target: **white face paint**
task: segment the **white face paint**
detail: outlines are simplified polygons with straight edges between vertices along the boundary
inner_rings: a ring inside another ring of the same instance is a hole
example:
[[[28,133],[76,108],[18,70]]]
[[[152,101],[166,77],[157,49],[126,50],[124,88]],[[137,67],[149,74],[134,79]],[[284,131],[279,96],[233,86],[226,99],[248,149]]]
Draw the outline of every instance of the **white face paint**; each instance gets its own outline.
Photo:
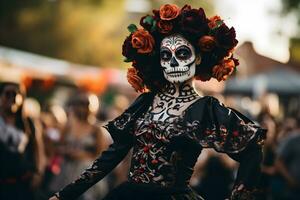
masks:
[[[180,35],[172,35],[163,39],[161,43],[160,54],[160,63],[163,69],[164,76],[169,82],[176,83],[182,83],[190,79],[195,76],[196,65],[195,61],[196,61],[195,49],[185,38]]]

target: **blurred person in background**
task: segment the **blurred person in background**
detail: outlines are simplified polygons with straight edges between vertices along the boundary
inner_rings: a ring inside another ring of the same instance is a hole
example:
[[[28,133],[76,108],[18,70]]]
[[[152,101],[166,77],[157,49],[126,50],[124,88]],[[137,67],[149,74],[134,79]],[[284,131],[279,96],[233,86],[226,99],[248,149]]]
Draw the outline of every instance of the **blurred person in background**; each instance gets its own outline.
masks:
[[[91,107],[91,101],[88,94],[82,92],[71,96],[67,104],[67,123],[62,135],[62,144],[59,151],[63,158],[61,164],[59,173],[51,182],[50,187],[52,191],[55,191],[76,178],[84,169],[88,167],[95,158],[98,155],[107,147],[107,142],[101,130],[97,124],[94,117],[96,112],[92,112]],[[79,199],[84,200],[92,200],[103,197],[106,193],[107,189],[106,181],[104,180],[86,193]]]
[[[42,113],[40,119],[41,117],[41,122],[43,129],[43,139],[45,144],[45,153],[47,162],[43,180],[41,187],[41,190],[44,195],[49,195],[51,192],[49,185],[51,182],[52,178],[59,174],[62,160],[63,159],[58,150],[60,145],[62,130],[65,125],[66,121],[66,114],[63,108],[59,106],[55,105],[56,106],[50,106],[45,109]]]
[[[0,83],[0,164],[0,199],[19,200],[31,200],[35,198],[34,189],[37,188],[41,180],[43,172],[43,145],[41,136],[33,120],[23,113],[25,94],[25,88],[16,83],[10,82]]]
[[[237,163],[224,154],[219,154],[214,151],[209,149],[205,149],[201,154],[196,164],[194,169],[194,173],[191,180],[191,185],[198,193],[202,195],[204,199],[213,200],[223,200],[230,197],[231,189],[234,183],[234,173],[237,168]]]
[[[283,137],[279,143],[277,150],[277,158],[275,164],[276,170],[278,174],[281,178],[275,183],[277,187],[274,187],[273,192],[273,199],[277,200],[299,200],[300,198],[300,138],[300,117],[297,118],[289,118],[287,124],[291,125],[286,129],[288,130],[285,137]]]
[[[275,164],[276,154],[276,150],[278,143],[277,139],[278,135],[277,125],[275,121],[273,116],[270,113],[268,108],[263,108],[261,112],[257,118],[259,123],[261,124],[263,128],[268,129],[266,140],[264,142],[264,157],[262,165],[262,187],[265,191],[265,198],[268,199],[270,198],[271,188],[271,183],[273,179],[277,174]]]
[[[127,180],[127,176],[130,166],[130,160],[131,154],[129,153],[116,167],[108,176],[107,178],[109,185],[109,189],[115,188],[116,186],[121,184],[122,183]],[[129,105],[129,101],[128,99],[125,95],[119,94],[114,97],[114,99],[113,103],[109,108],[109,113],[107,113],[107,116],[108,120],[100,120],[105,124],[110,120],[114,119],[115,118],[121,114],[123,110],[125,110]],[[109,138],[109,141],[110,145],[113,141],[106,129],[103,128],[103,129]]]

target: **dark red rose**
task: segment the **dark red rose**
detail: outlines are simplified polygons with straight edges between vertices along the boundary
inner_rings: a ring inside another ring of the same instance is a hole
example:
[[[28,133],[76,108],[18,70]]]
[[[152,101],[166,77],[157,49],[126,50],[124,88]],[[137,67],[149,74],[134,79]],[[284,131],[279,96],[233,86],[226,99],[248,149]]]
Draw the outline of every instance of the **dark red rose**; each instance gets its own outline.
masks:
[[[149,16],[150,15],[145,15],[147,16],[143,16],[140,20],[140,25],[144,28],[149,31],[151,30],[152,24],[150,24],[144,21],[145,18]]]
[[[198,41],[198,45],[201,51],[206,52],[210,52],[214,47],[215,49],[216,43],[216,41],[214,37],[213,36],[205,35],[201,37]]]
[[[227,49],[231,49],[235,47],[237,45],[238,41],[236,39],[236,33],[234,28],[232,26],[230,29],[224,24],[223,24],[216,30],[215,37],[219,45],[220,46]]]
[[[155,9],[152,11],[154,16],[153,16],[155,20],[159,20],[160,18],[160,11]]]
[[[135,60],[132,61],[132,66],[137,69],[138,68],[137,63],[137,61]]]
[[[192,9],[191,6],[186,4],[186,5],[183,6],[181,10],[181,12],[184,12]]]
[[[158,29],[160,33],[166,34],[170,32],[173,28],[173,23],[170,21],[168,21],[160,20],[157,24]]]
[[[208,24],[208,19],[207,19],[204,11],[202,8],[196,9],[190,9],[187,5],[186,7],[182,9],[180,25],[181,25],[183,31],[185,31],[191,34],[195,34],[198,36],[200,36],[208,33],[209,29]]]
[[[136,50],[132,47],[132,43],[131,42],[132,38],[132,34],[128,36],[125,40],[122,46],[122,55],[129,59],[132,59],[134,55]]]

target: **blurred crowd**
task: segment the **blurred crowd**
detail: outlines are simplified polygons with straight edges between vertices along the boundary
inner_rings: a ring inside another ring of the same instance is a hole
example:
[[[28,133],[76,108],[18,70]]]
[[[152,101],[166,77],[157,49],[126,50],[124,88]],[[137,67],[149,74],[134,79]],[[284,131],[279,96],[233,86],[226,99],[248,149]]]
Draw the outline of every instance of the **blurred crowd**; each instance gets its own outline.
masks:
[[[112,143],[112,139],[102,126],[105,122],[118,116],[129,105],[129,100],[124,96],[115,97],[115,103],[109,107],[100,105],[98,96],[81,91],[77,91],[70,95],[63,107],[55,105],[46,106],[37,114],[32,114],[31,108],[26,105],[26,90],[22,85],[11,82],[1,82],[0,87],[0,199],[25,200],[35,199],[40,200],[46,199],[51,195],[76,178],[97,157]],[[271,115],[268,109],[264,109],[256,118],[257,123],[268,129],[267,137],[264,147],[264,161],[262,165],[263,176],[260,189],[264,191],[267,200],[287,200],[300,199],[300,156],[300,116],[296,115],[277,120]],[[210,149],[205,149],[199,157],[190,185],[207,200],[218,200],[225,199],[229,196],[237,170],[238,164],[226,155],[217,153]],[[101,199],[115,186],[126,180],[130,162],[130,153],[119,166],[105,178],[81,196],[79,200],[88,200]]]

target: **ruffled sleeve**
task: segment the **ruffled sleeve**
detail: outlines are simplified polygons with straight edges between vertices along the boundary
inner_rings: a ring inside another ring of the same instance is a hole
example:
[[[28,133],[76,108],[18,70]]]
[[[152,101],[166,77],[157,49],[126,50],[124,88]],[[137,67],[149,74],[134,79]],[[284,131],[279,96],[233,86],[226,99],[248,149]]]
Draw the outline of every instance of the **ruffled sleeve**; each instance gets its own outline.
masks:
[[[250,199],[251,194],[254,199],[259,199],[257,195],[258,194],[257,189],[259,187],[261,171],[260,166],[262,159],[262,148],[263,140],[265,139],[267,130],[260,127],[252,121],[237,111],[227,107],[220,103],[216,98],[210,97],[205,97],[196,107],[197,112],[195,111],[193,115],[197,115],[198,120],[193,120],[192,124],[194,124],[193,133],[193,137],[196,138],[203,148],[214,148],[217,152],[227,153],[232,158],[240,163],[236,179],[234,188],[238,188],[242,184],[244,185],[244,189],[239,191],[235,190],[231,199]],[[245,196],[245,198],[241,198],[241,196]]]
[[[208,97],[205,102],[205,106],[203,108],[203,114],[200,126],[200,134],[198,134],[198,138],[200,143],[203,147],[214,148],[216,151],[221,152],[233,154],[238,153],[242,151],[252,142],[257,144],[261,144],[265,138],[267,130],[263,129],[245,116],[237,111],[231,108],[226,107],[222,104],[215,98],[212,97]]]
[[[153,100],[154,94],[150,93],[143,93],[119,116],[113,120],[108,122],[107,124],[103,126],[110,134],[114,142],[122,141],[123,140],[127,138],[125,137],[132,137],[131,130],[137,118],[149,108],[150,104]]]
[[[62,190],[55,194],[60,200],[75,199],[92,186],[99,181],[108,174],[111,170],[117,166],[119,162],[123,160],[123,159],[131,148],[133,146],[134,140],[133,134],[131,133],[135,119],[148,108],[148,104],[151,100],[148,93],[144,93],[137,98],[134,102],[125,112],[115,119],[109,122],[104,126],[112,136],[113,142],[108,149],[103,152],[78,178],[68,185],[63,188]]]

